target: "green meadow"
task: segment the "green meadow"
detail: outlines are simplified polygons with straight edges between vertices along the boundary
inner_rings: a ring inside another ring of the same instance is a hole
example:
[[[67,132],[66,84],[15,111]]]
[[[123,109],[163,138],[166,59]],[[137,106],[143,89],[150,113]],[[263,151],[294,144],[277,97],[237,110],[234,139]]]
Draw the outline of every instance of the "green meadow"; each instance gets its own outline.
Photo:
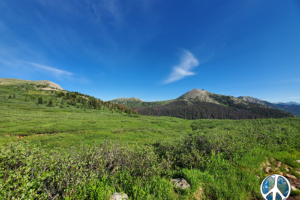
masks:
[[[0,85],[0,196],[4,199],[108,199],[115,192],[122,192],[127,194],[130,199],[223,199],[262,199],[260,192],[261,181],[267,176],[265,171],[268,161],[272,172],[288,173],[300,179],[300,163],[295,161],[300,159],[300,118],[265,119],[245,120],[187,120],[170,117],[143,116],[111,107],[110,101],[93,109],[89,103],[89,97],[84,97],[79,94],[71,100],[66,100],[58,95],[59,91],[51,90],[42,90],[43,86],[37,87],[33,84],[20,84],[16,85]],[[192,186],[188,189],[184,190],[174,187],[171,182],[171,178],[184,178]],[[300,195],[299,190],[291,192],[293,196]],[[43,97],[43,103],[38,105],[38,99]],[[283,163],[280,168],[276,167],[278,162]],[[48,106],[51,99],[54,106]]]

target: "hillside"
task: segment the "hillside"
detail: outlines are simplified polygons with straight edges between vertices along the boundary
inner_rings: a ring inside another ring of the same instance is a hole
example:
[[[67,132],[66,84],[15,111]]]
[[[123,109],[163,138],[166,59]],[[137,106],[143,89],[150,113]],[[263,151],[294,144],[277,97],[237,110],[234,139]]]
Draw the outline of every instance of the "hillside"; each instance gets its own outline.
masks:
[[[28,80],[16,79],[0,78],[0,85],[11,85],[24,84],[22,83],[29,84],[33,84],[39,86],[44,86],[40,88],[44,90],[49,90],[54,89],[63,90],[63,88],[57,84],[53,82],[47,80],[35,81]]]
[[[300,105],[287,105],[277,104],[276,106],[281,109],[294,114],[298,116],[300,116]]]
[[[193,102],[183,101],[178,100],[171,103],[165,105],[161,105],[150,107],[142,107],[132,108],[139,112],[139,114],[147,115],[164,116],[176,117],[186,119],[192,119],[190,120],[199,119],[247,119],[270,118],[294,117],[294,115],[290,113],[283,111],[275,109],[264,107],[258,104],[253,103],[241,104],[243,103],[238,104],[234,103],[230,104],[220,105],[213,103],[197,101]]]
[[[282,102],[272,103],[255,98],[247,96],[240,96],[238,98],[246,101],[263,105],[268,107],[271,108],[282,110],[296,115],[299,116],[300,116],[300,103],[294,102],[290,102],[284,103]]]
[[[271,108],[265,105],[257,103],[259,101],[249,102],[250,98],[236,98],[232,96],[220,95],[211,93],[205,90],[194,89],[181,96],[176,99],[165,104],[161,104],[150,107],[139,105],[141,106],[131,107],[136,110],[141,114],[145,115],[166,116],[177,117],[187,119],[245,119],[268,118],[295,117],[296,116],[283,110]]]
[[[130,108],[141,107],[150,107],[158,105],[165,105],[174,101],[176,100],[157,101],[149,102],[145,102],[139,99],[134,97],[130,98],[128,98],[122,97],[124,98],[119,98],[111,100],[109,101],[112,102],[125,105]]]
[[[143,102],[143,101],[135,97],[128,98],[124,97],[123,98],[119,98],[111,100],[109,101],[114,103],[126,105],[128,107],[136,107],[140,106]]]
[[[260,104],[271,108],[278,109],[278,107],[276,105],[266,101],[255,98],[248,96],[240,96],[236,98],[241,99],[245,101],[249,101],[248,102]]]
[[[106,102],[91,96],[83,94],[76,92],[70,92],[68,91],[55,89],[49,85],[49,81],[42,81],[38,82],[38,84],[44,83],[48,85],[38,85],[37,86],[37,82],[31,83],[31,81],[21,81],[17,80],[14,84],[15,79],[12,81],[8,81],[0,85],[0,107],[10,107],[15,109],[34,110],[39,110],[45,112],[73,112],[77,110],[83,110],[85,111],[90,109],[94,110],[98,112],[103,112],[103,110],[108,110],[113,113],[113,112],[126,113],[131,114],[136,112],[129,108],[124,105],[114,104],[110,102]],[[52,86],[56,86],[53,83]]]

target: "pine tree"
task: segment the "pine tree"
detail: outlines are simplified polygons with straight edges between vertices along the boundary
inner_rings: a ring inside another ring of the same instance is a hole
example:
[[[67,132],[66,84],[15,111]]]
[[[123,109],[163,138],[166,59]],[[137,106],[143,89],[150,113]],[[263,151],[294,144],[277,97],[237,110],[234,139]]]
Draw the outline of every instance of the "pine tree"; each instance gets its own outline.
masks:
[[[9,99],[11,99],[12,98],[10,94],[8,98]]]
[[[46,106],[50,107],[54,107],[52,99],[50,99],[49,104]]]
[[[38,97],[38,104],[43,104],[43,100],[41,96],[39,99]]]

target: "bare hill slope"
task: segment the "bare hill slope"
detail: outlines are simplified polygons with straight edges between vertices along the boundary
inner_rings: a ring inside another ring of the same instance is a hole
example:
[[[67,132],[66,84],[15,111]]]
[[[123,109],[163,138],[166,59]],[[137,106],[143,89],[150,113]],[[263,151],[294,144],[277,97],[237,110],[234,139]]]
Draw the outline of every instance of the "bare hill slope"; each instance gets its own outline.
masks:
[[[50,89],[51,87],[59,90],[63,90],[63,88],[59,85],[51,81],[47,80],[34,81],[30,80],[14,79],[4,78],[0,78],[0,84],[7,85],[15,85],[21,83],[25,83],[39,85],[47,85]]]

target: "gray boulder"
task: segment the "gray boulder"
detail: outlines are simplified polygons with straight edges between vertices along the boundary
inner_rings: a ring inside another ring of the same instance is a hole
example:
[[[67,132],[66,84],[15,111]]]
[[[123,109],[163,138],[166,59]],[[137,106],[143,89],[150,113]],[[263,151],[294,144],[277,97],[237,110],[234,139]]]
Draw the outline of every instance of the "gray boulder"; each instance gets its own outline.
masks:
[[[128,195],[124,193],[114,193],[110,198],[110,200],[127,200],[128,199]]]
[[[190,185],[185,179],[181,178],[178,178],[170,180],[172,181],[176,188],[186,189],[190,188]]]

